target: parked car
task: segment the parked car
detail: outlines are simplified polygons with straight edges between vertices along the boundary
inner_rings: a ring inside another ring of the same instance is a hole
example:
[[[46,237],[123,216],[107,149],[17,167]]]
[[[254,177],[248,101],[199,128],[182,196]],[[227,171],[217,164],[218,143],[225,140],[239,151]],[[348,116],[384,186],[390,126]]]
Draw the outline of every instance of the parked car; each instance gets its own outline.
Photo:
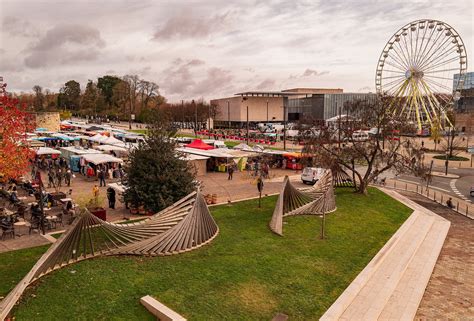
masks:
[[[311,167],[305,167],[302,174],[301,179],[304,184],[315,184],[320,178],[323,174],[325,169],[321,168]]]

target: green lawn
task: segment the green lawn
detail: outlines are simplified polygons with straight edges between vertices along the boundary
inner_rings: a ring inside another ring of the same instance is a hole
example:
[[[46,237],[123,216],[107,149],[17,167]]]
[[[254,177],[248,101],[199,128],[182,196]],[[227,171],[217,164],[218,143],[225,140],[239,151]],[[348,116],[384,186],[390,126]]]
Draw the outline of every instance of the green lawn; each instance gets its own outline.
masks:
[[[148,133],[148,129],[134,129],[130,130],[127,131],[135,133],[140,134],[146,134]]]
[[[319,240],[320,219],[314,215],[286,218],[284,226],[284,238],[271,233],[267,226],[277,197],[268,197],[262,200],[262,208],[258,209],[256,200],[214,207],[210,208],[220,228],[220,235],[210,244],[200,249],[184,254],[166,257],[105,257],[81,262],[47,275],[26,292],[20,304],[15,310],[16,320],[53,320],[67,317],[86,320],[151,320],[155,319],[139,304],[139,297],[149,294],[191,320],[270,320],[278,311],[288,314],[291,320],[317,320],[397,229],[408,216],[411,210],[377,190],[370,188],[368,197],[353,194],[350,189],[338,189],[336,194],[338,211],[327,215],[327,240]],[[4,271],[4,257],[9,254],[13,264],[17,262],[13,256],[20,257],[31,251],[28,256],[37,256],[38,249],[31,249],[26,251],[0,255],[0,271],[3,296],[14,282],[23,276],[34,261],[30,259],[18,262],[18,266],[29,265],[18,271],[11,267]]]

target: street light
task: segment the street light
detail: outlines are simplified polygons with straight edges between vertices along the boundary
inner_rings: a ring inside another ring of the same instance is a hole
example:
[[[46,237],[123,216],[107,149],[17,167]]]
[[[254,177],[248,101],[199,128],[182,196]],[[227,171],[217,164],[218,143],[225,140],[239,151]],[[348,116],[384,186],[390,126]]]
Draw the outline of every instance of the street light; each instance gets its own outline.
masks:
[[[231,126],[230,117],[230,102],[228,99],[227,101],[228,117],[228,126],[229,130]]]
[[[266,108],[267,106],[266,112],[266,116],[267,124],[268,126],[269,118],[269,101],[267,98],[266,103]]]

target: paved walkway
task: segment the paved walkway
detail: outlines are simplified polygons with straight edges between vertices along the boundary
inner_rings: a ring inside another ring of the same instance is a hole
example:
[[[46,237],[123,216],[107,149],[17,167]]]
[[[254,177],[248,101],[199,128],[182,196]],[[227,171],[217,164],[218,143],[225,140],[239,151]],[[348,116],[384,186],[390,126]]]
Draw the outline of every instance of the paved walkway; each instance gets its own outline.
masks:
[[[413,213],[334,303],[320,319],[325,321],[334,320],[413,320],[422,297],[449,229],[450,222],[393,191],[386,190],[385,192],[415,210]]]
[[[430,280],[427,287],[417,312],[415,320],[474,320],[474,220],[464,217],[441,205],[428,200],[422,196],[411,193],[403,193],[410,199],[436,213],[451,222],[451,226]]]

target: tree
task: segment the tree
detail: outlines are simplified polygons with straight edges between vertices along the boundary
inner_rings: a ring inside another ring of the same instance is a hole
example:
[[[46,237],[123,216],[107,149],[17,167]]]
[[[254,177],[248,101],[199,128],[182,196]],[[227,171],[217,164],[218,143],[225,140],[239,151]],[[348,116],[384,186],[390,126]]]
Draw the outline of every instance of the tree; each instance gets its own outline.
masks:
[[[62,104],[58,107],[61,107],[66,108],[74,110],[79,110],[80,106],[80,98],[81,92],[80,85],[77,81],[73,80],[69,80],[71,81],[66,82],[64,86],[60,89],[60,94],[62,94],[60,102]]]
[[[159,211],[167,207],[193,191],[197,187],[194,180],[195,176],[191,170],[187,163],[175,149],[176,145],[172,138],[175,133],[171,130],[169,122],[163,114],[157,112],[149,127],[149,134],[146,138],[144,143],[132,150],[129,156],[129,162],[125,169],[128,182],[128,188],[125,194],[125,200],[136,206],[143,205],[147,210],[155,212]]]
[[[435,145],[435,152],[437,149],[437,145],[441,137],[440,128],[440,124],[439,119],[440,118],[436,117],[432,120],[432,122],[430,130],[430,139],[432,139],[434,141]]]
[[[394,116],[391,111],[395,102],[391,97],[381,96],[374,103],[366,101],[357,101],[344,106],[349,115],[333,123],[316,128],[310,124],[301,125],[300,137],[305,143],[303,151],[312,162],[324,167],[331,168],[331,164],[338,164],[347,171],[352,172],[357,178],[358,183],[356,188],[359,193],[366,194],[368,185],[380,175],[392,169],[398,172],[412,172],[420,176],[427,171],[422,161],[423,153],[414,140],[400,137],[400,133],[414,133],[414,128],[406,122],[406,118]],[[353,133],[370,128],[374,135],[371,139],[362,141]],[[355,164],[362,165],[356,167]]]
[[[123,81],[118,77],[114,76],[106,75],[106,76],[98,78],[97,87],[98,87],[103,98],[109,109],[111,109],[113,105],[113,103],[114,87],[119,83]]]
[[[82,94],[81,107],[81,111],[90,114],[97,114],[98,108],[98,90],[96,84],[91,80],[89,80],[86,86],[86,88],[83,95]]]
[[[34,95],[34,100],[33,105],[35,110],[38,111],[42,111],[44,108],[44,102],[45,98],[43,93],[42,91],[42,87],[38,85],[36,85],[33,87]]]
[[[26,112],[26,105],[20,104],[18,100],[7,96],[0,96],[0,181],[7,181],[10,179],[16,179],[27,171],[29,165],[29,161],[32,156],[31,152],[27,147],[27,138],[26,133],[34,129],[34,123],[31,119],[31,115]]]

